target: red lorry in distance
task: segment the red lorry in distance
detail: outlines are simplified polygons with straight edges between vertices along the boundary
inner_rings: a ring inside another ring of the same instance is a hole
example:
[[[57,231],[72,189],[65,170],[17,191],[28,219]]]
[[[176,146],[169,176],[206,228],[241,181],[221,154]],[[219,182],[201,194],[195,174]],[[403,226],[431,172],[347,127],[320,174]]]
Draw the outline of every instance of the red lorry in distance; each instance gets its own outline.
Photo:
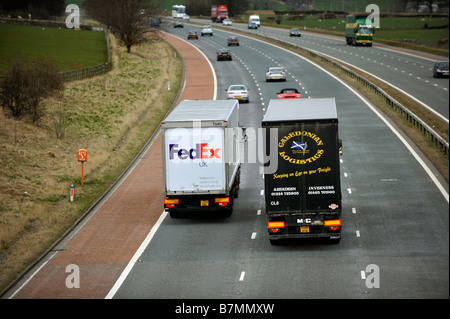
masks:
[[[228,12],[227,5],[212,5],[211,8],[211,20],[214,22],[219,22],[221,23],[224,19],[228,19]]]

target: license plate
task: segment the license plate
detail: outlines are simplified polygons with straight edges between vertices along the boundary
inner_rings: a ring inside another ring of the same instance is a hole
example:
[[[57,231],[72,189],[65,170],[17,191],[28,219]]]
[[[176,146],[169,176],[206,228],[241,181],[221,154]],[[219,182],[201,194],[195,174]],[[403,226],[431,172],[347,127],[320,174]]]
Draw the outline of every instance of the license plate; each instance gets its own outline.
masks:
[[[209,200],[201,200],[201,204],[200,202],[201,206],[209,206]]]
[[[309,233],[309,226],[301,226],[300,228],[300,232],[303,233]]]
[[[240,99],[242,97],[240,96],[235,96],[236,99]]]
[[[277,76],[272,77],[275,79],[276,79],[280,78]]]

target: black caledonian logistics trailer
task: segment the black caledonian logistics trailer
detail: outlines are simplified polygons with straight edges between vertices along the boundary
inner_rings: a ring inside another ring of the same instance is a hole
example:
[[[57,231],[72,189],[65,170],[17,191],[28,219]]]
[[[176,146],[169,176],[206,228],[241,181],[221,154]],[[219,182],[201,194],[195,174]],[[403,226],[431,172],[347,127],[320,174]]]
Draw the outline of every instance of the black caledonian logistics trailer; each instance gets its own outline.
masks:
[[[264,154],[268,154],[270,149],[271,134],[276,134],[278,161],[277,166],[272,163],[266,163],[264,167],[265,203],[270,243],[277,244],[283,239],[302,238],[327,238],[332,242],[339,243],[341,236],[341,217],[342,211],[341,200],[340,167],[339,157],[342,152],[342,144],[338,135],[338,120],[335,98],[313,98],[310,99],[271,100],[262,122],[266,137]]]

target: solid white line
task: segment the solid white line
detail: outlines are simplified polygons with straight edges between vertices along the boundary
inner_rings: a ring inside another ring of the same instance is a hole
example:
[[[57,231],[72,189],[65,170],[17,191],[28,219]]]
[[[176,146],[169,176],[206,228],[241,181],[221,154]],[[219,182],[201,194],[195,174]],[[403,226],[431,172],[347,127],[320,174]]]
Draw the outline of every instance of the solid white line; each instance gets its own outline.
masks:
[[[273,46],[290,53],[298,57],[315,66],[319,69],[326,73],[346,87],[364,102],[385,124],[400,140],[407,148],[414,157],[419,163],[433,181],[446,200],[449,203],[449,195],[445,189],[433,173],[412,147],[401,135],[388,121],[383,115],[379,112],[358,92],[336,76],[330,72],[326,70],[317,64],[305,58],[298,54],[292,52],[288,50],[266,42],[256,39],[252,39],[257,41]],[[448,122],[448,118],[444,120]],[[423,104],[420,100],[419,103]]]
[[[127,277],[134,265],[145,250],[152,239],[154,235],[163,221],[167,214],[164,210],[161,215],[155,224],[152,228],[147,236],[133,256],[121,274],[118,279],[105,298],[106,299],[112,299]]]
[[[243,281],[245,276],[245,272],[243,271],[242,271],[240,276],[239,281]]]
[[[23,287],[27,285],[36,274],[58,253],[58,251],[55,251],[50,258],[39,267],[24,283],[7,299],[13,299],[16,294],[20,291],[21,291]]]

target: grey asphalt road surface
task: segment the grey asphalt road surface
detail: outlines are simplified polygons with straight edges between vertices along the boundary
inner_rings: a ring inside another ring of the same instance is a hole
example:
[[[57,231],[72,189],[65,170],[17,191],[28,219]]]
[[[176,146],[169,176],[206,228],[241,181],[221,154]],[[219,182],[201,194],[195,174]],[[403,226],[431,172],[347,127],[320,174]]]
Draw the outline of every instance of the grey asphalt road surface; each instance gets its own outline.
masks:
[[[225,90],[230,84],[245,83],[250,89],[250,103],[240,105],[241,125],[257,132],[268,103],[281,88],[292,87],[299,89],[305,98],[335,97],[340,125],[340,137],[343,141],[344,153],[341,159],[341,180],[343,192],[343,232],[340,244],[332,245],[318,241],[297,241],[278,246],[271,246],[268,239],[263,198],[263,177],[259,174],[260,163],[247,161],[242,165],[241,189],[231,218],[208,215],[194,214],[175,220],[166,215],[152,239],[123,281],[112,294],[112,298],[182,298],[217,299],[366,298],[449,298],[449,234],[448,193],[441,191],[413,153],[399,138],[392,129],[354,92],[329,74],[301,58],[277,47],[243,37],[240,46],[231,48],[233,61],[216,61],[215,51],[226,46],[227,33],[215,29],[214,36],[190,41],[208,57],[216,72],[218,99],[226,99]],[[283,66],[288,72],[287,82],[265,83],[265,70],[272,66]],[[200,30],[198,26],[186,27],[169,31],[185,39],[188,29]],[[378,59],[392,62],[392,58],[383,56]],[[430,89],[427,95],[434,95]]]

